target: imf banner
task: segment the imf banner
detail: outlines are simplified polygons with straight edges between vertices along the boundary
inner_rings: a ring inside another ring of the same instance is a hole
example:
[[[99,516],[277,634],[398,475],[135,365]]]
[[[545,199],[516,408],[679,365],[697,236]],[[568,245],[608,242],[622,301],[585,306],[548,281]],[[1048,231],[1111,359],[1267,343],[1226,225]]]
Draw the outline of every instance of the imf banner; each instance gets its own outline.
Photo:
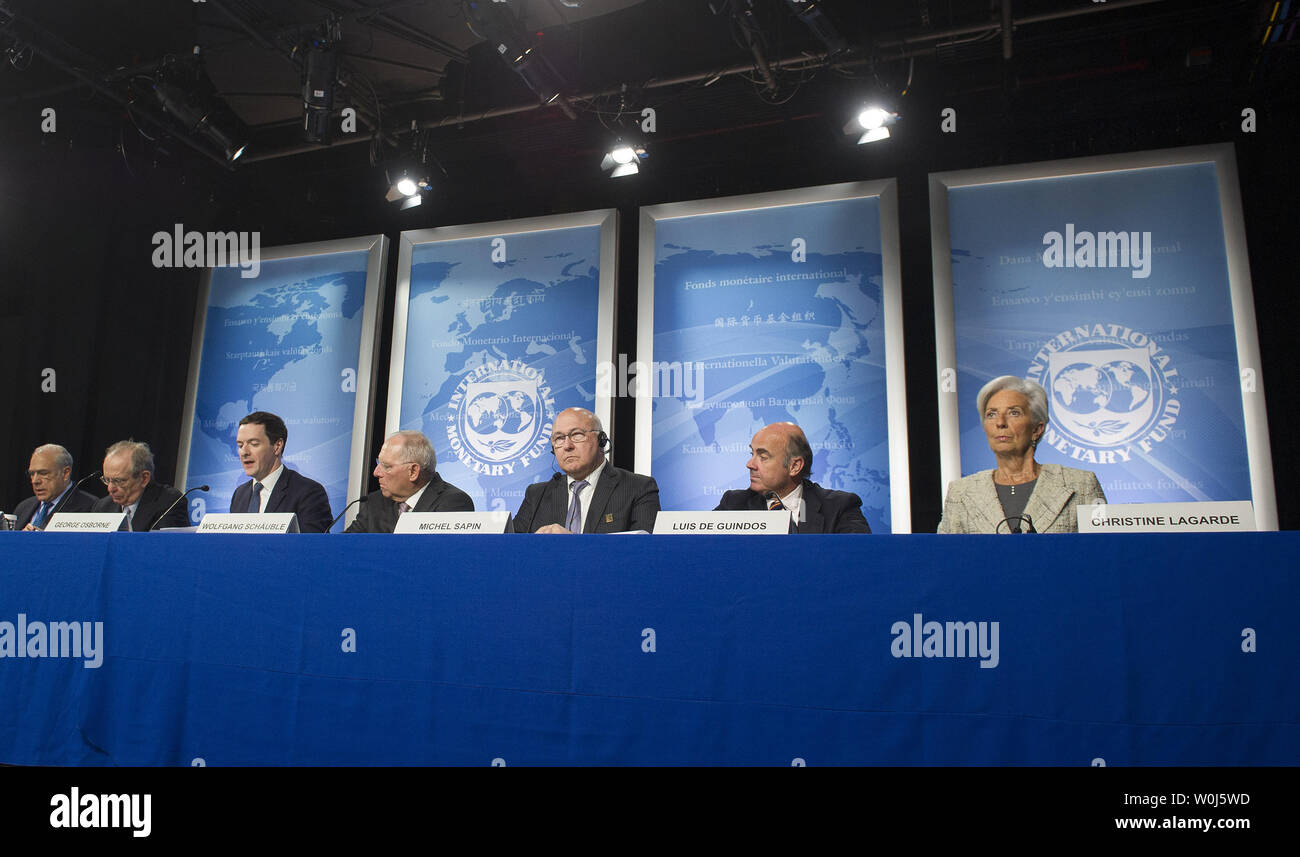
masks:
[[[874,532],[908,532],[906,441],[892,181],[653,207],[642,211],[642,260],[654,260],[652,273],[643,266],[638,357],[638,469],[657,478],[665,509],[713,509],[724,491],[748,487],[746,464],[752,435],[765,424],[791,420],[802,427],[813,449],[812,480],[825,487],[855,492],[863,499],[863,512]]]
[[[596,394],[598,363],[609,358],[612,322],[614,211],[602,211],[526,220],[402,233],[387,430],[416,429],[427,435],[436,449],[439,475],[472,496],[477,510],[516,512],[528,484],[548,478],[555,472],[550,440],[554,417],[567,407],[580,406],[592,410],[608,424],[608,398]]]
[[[335,515],[364,487],[362,464],[367,450],[374,329],[387,244],[381,235],[364,238],[264,250],[258,275],[247,279],[234,267],[213,268],[198,307],[186,413],[179,458],[178,487],[208,483],[210,491],[190,494],[190,517],[196,523],[206,512],[227,512],[235,486],[248,481],[235,450],[238,421],[256,409],[282,416],[289,431],[283,463],[324,485]]]
[[[1243,319],[1233,306],[1251,306],[1249,280],[1233,282],[1221,196],[1225,180],[1221,163],[1203,157],[1134,169],[1065,169],[1060,165],[1038,165],[1044,172],[1015,181],[986,173],[941,175],[947,216],[947,250],[951,259],[951,289],[943,289],[936,265],[936,305],[942,317],[941,290],[950,296],[951,329],[940,328],[938,339],[953,342],[952,375],[939,383],[955,383],[961,476],[995,466],[974,400],[982,384],[1009,373],[1038,382],[1049,393],[1050,419],[1036,459],[1095,471],[1111,503],[1254,499],[1244,397],[1263,398],[1256,386],[1257,361],[1243,362],[1241,344],[1256,352],[1253,310]]]

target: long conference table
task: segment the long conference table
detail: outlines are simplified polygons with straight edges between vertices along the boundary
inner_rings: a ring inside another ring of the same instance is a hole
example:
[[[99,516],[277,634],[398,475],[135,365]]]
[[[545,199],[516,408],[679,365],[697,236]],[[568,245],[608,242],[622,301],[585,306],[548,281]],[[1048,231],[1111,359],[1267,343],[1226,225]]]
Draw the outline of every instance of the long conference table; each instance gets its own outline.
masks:
[[[996,536],[415,536],[0,533],[0,763],[32,765],[700,764],[705,765],[1300,765],[1300,534]]]

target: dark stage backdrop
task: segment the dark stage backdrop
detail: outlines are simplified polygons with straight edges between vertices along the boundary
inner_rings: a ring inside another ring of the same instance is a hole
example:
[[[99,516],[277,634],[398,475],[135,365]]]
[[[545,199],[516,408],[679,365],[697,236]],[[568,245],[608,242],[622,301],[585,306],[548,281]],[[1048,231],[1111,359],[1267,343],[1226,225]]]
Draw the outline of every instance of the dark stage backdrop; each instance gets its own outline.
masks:
[[[1237,102],[1249,104],[1250,94],[1208,107],[1188,95],[1156,110],[1149,101],[1125,109],[1119,97],[1110,113],[1060,112],[1048,103],[1009,110],[995,98],[950,104],[913,97],[896,139],[882,146],[855,147],[837,131],[842,118],[827,105],[791,103],[787,119],[727,133],[673,137],[662,116],[649,167],[638,177],[612,181],[600,175],[596,150],[564,153],[554,160],[527,150],[507,162],[451,162],[436,194],[422,207],[402,213],[383,201],[382,173],[367,166],[363,145],[248,164],[231,173],[177,156],[160,164],[116,151],[116,127],[92,128],[42,140],[37,121],[0,128],[0,350],[6,372],[4,420],[0,429],[0,507],[9,510],[31,492],[23,474],[32,447],[55,440],[74,452],[78,474],[97,469],[105,446],[128,435],[151,442],[158,457],[158,478],[170,483],[174,473],[199,272],[151,266],[151,234],[182,222],[187,229],[260,230],[262,247],[383,232],[394,242],[401,230],[615,207],[621,211],[617,351],[634,356],[638,206],[886,177],[898,177],[913,529],[933,532],[941,511],[927,175],[931,172],[1186,145],[1233,142],[1236,146],[1261,344],[1281,527],[1300,528],[1300,491],[1286,476],[1300,468],[1289,434],[1300,396],[1291,380],[1300,315],[1291,258],[1299,207],[1289,189],[1300,184],[1293,148],[1297,135],[1295,112],[1257,100],[1258,132],[1242,133]],[[614,462],[632,467],[632,399],[614,406]],[[390,261],[379,367],[388,365],[396,254]],[[953,105],[961,116],[958,134],[939,133],[939,110]],[[45,369],[55,370],[53,391],[41,390]],[[736,484],[743,484],[743,456],[736,457]],[[382,372],[376,401],[387,400]],[[382,408],[373,430],[382,436]]]

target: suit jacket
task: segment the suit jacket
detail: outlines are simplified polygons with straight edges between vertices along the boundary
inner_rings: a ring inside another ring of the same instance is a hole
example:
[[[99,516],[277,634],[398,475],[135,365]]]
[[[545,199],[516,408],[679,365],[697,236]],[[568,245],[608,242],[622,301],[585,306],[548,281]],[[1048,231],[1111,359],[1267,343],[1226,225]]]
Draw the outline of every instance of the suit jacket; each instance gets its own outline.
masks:
[[[74,489],[66,498],[66,502],[58,509],[58,513],[69,512],[90,512],[98,498],[86,492]],[[14,512],[16,519],[15,528],[21,530],[31,521],[40,505],[40,501],[34,495],[21,501]]]
[[[137,532],[148,531],[163,514],[183,494],[172,486],[163,483],[151,481],[140,497],[136,512],[131,521],[131,530]],[[158,525],[159,529],[173,527],[190,527],[187,504],[181,502],[170,509]],[[124,510],[109,497],[100,498],[94,505],[92,512],[116,512]]]
[[[352,533],[393,533],[399,516],[398,503],[383,496],[382,492],[374,491],[367,495],[355,519],[345,532]],[[474,511],[473,501],[467,494],[444,480],[435,472],[416,505],[412,510],[418,512]]]
[[[265,509],[266,513],[280,513],[291,512],[297,514],[299,530],[303,533],[322,533],[327,531],[334,520],[325,490],[319,483],[304,476],[286,466],[277,480]],[[253,480],[237,486],[230,505],[230,512],[246,512],[251,501]]]
[[[854,493],[825,488],[808,480],[803,480],[801,519],[794,531],[799,534],[833,534],[870,533],[869,525],[861,511],[861,499]],[[751,489],[726,491],[714,511],[763,511],[768,508],[762,493]]]
[[[1040,464],[1039,476],[1023,512],[1031,521],[1036,532],[1078,532],[1076,506],[1107,502],[1096,475],[1091,472],[1050,463]],[[994,470],[985,470],[952,482],[949,487],[938,533],[994,533],[1005,517],[992,476]]]
[[[654,523],[660,508],[658,486],[653,478],[617,468],[607,461],[597,483],[584,520],[583,533],[614,533],[635,530],[653,531]],[[531,533],[548,524],[565,524],[571,499],[566,474],[560,472],[547,481],[529,485],[514,521],[515,533]]]

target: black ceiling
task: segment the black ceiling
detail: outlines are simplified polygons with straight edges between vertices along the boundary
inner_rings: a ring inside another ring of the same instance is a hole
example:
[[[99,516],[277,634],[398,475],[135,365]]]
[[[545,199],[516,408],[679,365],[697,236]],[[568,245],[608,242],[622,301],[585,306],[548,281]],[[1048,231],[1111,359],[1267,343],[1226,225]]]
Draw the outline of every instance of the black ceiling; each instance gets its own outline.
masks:
[[[1006,140],[1029,126],[1037,137],[1113,134],[1115,149],[1142,147],[1143,118],[1185,122],[1192,99],[1205,105],[1206,120],[1227,125],[1246,101],[1294,106],[1296,91],[1294,36],[1297,10],[1270,0],[1015,0],[1007,5],[1013,27],[1003,32],[1003,0],[508,0],[109,0],[63,3],[42,0],[0,0],[0,123],[35,130],[34,114],[45,105],[61,106],[62,132],[83,147],[112,146],[140,162],[193,160],[218,170],[224,158],[203,135],[187,133],[150,93],[161,71],[200,53],[214,91],[247,127],[249,146],[235,170],[273,161],[298,175],[379,166],[419,144],[444,178],[479,174],[498,161],[521,173],[596,160],[618,131],[631,132],[645,105],[658,111],[651,158],[690,149],[689,162],[702,170],[781,129],[782,139],[814,137],[839,146],[841,124],[869,91],[888,95],[905,118],[936,126],[942,106],[958,106]],[[331,150],[303,138],[302,78],[306,43],[327,33],[332,22],[339,65]],[[484,19],[505,10],[523,48],[531,46],[558,75],[559,100],[544,106],[482,36]],[[835,55],[794,14],[813,5],[831,17],[850,48]],[[338,112],[348,106],[359,112],[357,133],[340,134]]]

